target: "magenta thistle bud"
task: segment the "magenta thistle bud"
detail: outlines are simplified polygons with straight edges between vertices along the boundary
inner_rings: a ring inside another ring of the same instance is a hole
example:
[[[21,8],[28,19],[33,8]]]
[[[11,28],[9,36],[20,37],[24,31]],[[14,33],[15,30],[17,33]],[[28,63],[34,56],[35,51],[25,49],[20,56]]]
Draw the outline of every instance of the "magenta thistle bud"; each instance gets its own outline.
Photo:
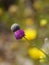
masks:
[[[14,32],[14,35],[17,40],[22,39],[25,35],[24,31],[22,30],[16,30],[18,31]]]

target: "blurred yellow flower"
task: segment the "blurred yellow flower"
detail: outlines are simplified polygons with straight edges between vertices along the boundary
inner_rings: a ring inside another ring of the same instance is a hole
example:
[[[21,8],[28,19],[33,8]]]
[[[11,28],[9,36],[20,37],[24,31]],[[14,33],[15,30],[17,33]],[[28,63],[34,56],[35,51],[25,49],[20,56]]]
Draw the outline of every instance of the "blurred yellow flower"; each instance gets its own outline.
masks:
[[[3,14],[3,10],[4,9],[0,8],[0,16],[4,15]]]
[[[14,5],[11,5],[8,10],[10,14],[16,14],[18,11],[18,6]]]
[[[32,16],[33,13],[32,12],[31,8],[27,8],[29,7],[25,8],[24,13],[24,17]]]
[[[34,22],[32,18],[27,18],[29,19],[26,19],[25,23],[26,21],[26,25],[30,25],[34,24]]]
[[[41,2],[37,1],[36,2],[35,1],[33,5],[36,10],[40,10],[41,8]]]
[[[47,56],[43,53],[43,52],[38,49],[34,47],[35,48],[30,48],[28,51],[29,56],[34,59],[36,60],[42,58],[40,57],[44,58]]]
[[[46,19],[42,19],[40,22],[40,26],[44,26],[48,23]]]
[[[34,29],[29,29],[31,28],[24,30],[25,34],[25,38],[29,39],[27,40],[32,40],[36,39],[37,35],[37,31]]]

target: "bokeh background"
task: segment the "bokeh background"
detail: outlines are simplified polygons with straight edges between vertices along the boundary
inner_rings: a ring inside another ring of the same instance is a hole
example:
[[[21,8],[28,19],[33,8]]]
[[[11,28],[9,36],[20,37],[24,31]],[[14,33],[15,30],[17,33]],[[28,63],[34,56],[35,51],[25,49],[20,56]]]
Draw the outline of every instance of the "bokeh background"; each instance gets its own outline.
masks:
[[[48,53],[49,56],[49,0],[0,0],[0,65],[49,65],[49,63],[47,62],[37,62],[37,60],[35,60],[29,57],[27,52],[28,48],[28,47],[32,47],[34,45],[39,48],[45,49],[46,53]],[[14,36],[12,30],[11,32],[11,28],[10,28],[13,23],[17,23],[20,24],[21,29],[25,30],[32,29],[28,31],[27,32],[29,33],[27,37],[29,41],[33,42],[32,43],[32,44],[27,42],[27,41],[23,39],[19,40],[16,40]]]

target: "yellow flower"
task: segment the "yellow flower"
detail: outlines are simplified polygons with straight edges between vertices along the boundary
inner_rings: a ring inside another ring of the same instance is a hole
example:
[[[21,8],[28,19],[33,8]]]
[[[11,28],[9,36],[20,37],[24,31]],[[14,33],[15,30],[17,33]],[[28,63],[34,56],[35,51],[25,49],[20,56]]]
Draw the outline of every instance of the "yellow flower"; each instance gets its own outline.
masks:
[[[37,1],[33,4],[33,5],[36,10],[40,10],[41,8],[41,2]]]
[[[31,18],[27,18],[29,19],[26,19],[25,23],[26,21],[26,25],[30,25],[34,24],[34,22]]]
[[[42,58],[40,57],[44,58],[47,56],[43,53],[43,52],[38,49],[34,47],[35,48],[30,48],[28,51],[29,56],[34,59],[36,60]]]
[[[24,13],[24,17],[32,16],[32,10],[29,8],[25,8]]]
[[[16,14],[17,11],[18,13],[18,6],[14,5],[11,5],[8,10],[10,14]]]
[[[4,15],[3,14],[3,10],[4,9],[0,8],[0,16]]]
[[[26,29],[25,32],[25,38],[29,39],[27,40],[32,40],[36,39],[37,35],[37,31],[34,29]]]
[[[40,26],[44,26],[48,23],[46,19],[42,19],[40,22]]]

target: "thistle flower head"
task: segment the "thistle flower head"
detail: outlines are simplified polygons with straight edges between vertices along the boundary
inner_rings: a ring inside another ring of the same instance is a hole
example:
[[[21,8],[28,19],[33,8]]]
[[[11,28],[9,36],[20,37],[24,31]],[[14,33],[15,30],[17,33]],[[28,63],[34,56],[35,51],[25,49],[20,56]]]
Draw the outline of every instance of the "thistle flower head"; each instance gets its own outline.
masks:
[[[22,39],[25,35],[23,30],[16,30],[18,31],[14,32],[15,37],[17,40]]]

